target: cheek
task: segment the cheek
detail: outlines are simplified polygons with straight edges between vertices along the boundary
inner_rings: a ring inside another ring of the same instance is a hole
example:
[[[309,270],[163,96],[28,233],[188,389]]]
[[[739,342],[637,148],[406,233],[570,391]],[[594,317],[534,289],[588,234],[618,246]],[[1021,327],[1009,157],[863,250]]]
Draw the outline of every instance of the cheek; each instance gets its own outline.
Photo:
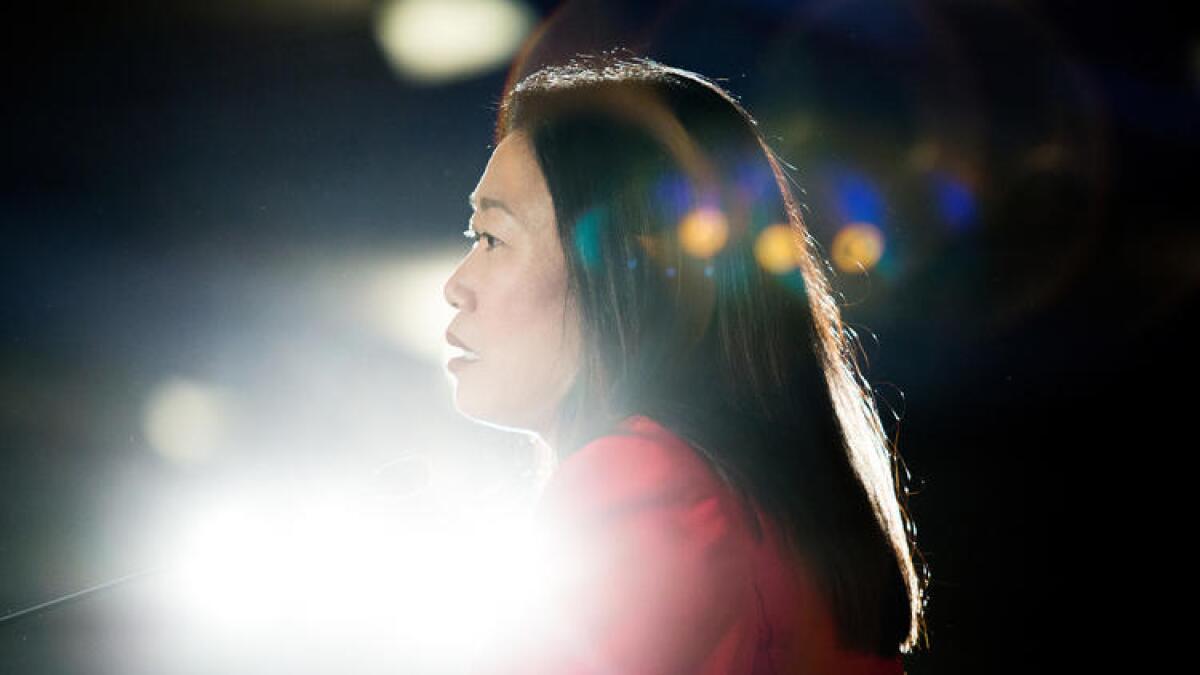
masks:
[[[565,273],[550,274],[531,271],[519,277],[523,282],[514,283],[497,290],[496,301],[490,308],[492,319],[489,323],[500,350],[500,365],[508,369],[522,369],[529,375],[541,374],[541,379],[550,374],[545,371],[560,371],[562,358],[572,358],[577,331],[575,326],[566,325],[574,314],[565,310],[566,292]]]
[[[571,384],[578,367],[578,329],[573,309],[564,310],[565,284],[542,283],[518,284],[504,290],[494,287],[486,319],[485,343],[491,348],[481,355],[481,362],[463,369],[457,396],[460,407],[479,417],[522,428],[541,428],[552,415]]]

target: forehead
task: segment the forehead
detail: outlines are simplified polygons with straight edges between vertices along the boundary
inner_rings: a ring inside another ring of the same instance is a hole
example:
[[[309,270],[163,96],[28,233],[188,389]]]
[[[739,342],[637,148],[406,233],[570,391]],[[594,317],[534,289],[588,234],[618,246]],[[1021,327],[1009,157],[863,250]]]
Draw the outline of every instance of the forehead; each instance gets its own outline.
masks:
[[[505,136],[493,151],[489,167],[500,166],[506,168],[513,168],[538,169],[537,165],[533,155],[532,145],[525,133],[517,131]]]
[[[518,131],[505,137],[496,147],[472,196],[473,201],[480,202],[485,198],[503,201],[510,209],[516,218],[532,225],[545,224],[547,220],[553,222],[553,208],[552,199],[540,168],[535,159],[532,147],[525,136]]]

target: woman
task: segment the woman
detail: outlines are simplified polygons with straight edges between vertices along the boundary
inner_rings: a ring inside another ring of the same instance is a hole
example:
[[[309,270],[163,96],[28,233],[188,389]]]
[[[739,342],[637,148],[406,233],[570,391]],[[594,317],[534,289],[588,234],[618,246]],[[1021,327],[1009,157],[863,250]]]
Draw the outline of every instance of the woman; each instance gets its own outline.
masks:
[[[859,373],[817,255],[779,165],[748,113],[720,87],[701,76],[644,59],[602,55],[536,71],[511,88],[502,100],[493,154],[471,199],[474,213],[468,234],[476,243],[445,285],[446,300],[458,310],[446,338],[466,352],[450,362],[458,411],[481,422],[536,433],[557,461],[537,505],[540,522],[574,553],[572,566],[553,586],[554,618],[512,651],[511,673],[897,673],[921,634],[924,586],[898,473],[870,393]],[[778,223],[787,226],[783,265],[765,232]]]

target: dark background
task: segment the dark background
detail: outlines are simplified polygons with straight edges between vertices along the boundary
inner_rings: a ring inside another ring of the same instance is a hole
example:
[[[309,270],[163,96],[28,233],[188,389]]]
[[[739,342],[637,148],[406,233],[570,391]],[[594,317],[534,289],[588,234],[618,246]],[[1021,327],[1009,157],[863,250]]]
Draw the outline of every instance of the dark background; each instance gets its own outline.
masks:
[[[825,247],[846,222],[868,219],[886,235],[886,257],[867,276],[844,272],[834,280],[869,358],[867,375],[902,418],[889,423],[919,490],[910,501],[933,577],[928,610],[930,646],[908,659],[911,674],[1037,671],[1052,658],[1102,652],[1141,620],[1119,606],[1139,583],[1162,583],[1169,573],[1148,563],[1147,526],[1161,522],[1170,505],[1143,519],[1137,509],[1180,492],[1192,437],[1196,339],[1185,327],[1200,288],[1200,238],[1194,206],[1200,35],[1191,24],[1147,3],[890,1],[534,3],[545,28],[531,61],[617,45],[720,79],[754,113],[803,186],[810,226]],[[335,319],[307,323],[297,274],[362,254],[418,255],[426,247],[460,246],[466,200],[485,164],[505,67],[442,85],[412,82],[390,69],[371,31],[370,3],[108,3],[9,21],[0,274],[0,613],[137,569],[146,528],[186,508],[173,498],[216,482],[251,482],[263,473],[313,470],[320,448],[293,452],[268,444],[207,465],[180,467],[150,450],[140,424],[147,391],[179,372],[239,386],[299,326],[325,337]],[[0,673],[112,672],[136,622],[108,619],[109,594],[0,630]],[[425,421],[423,444],[443,429],[470,435],[441,402],[405,389],[413,373],[437,368],[368,339],[335,331],[339,371],[395,378],[381,405]],[[281,425],[299,409],[320,424],[329,392],[296,403],[255,409]],[[340,386],[333,375],[323,381],[254,383],[255,397],[271,399],[277,388]],[[361,470],[400,451],[386,446],[355,453],[345,464]],[[201,664],[179,664],[179,672],[206,672]],[[330,442],[345,430],[329,421]]]

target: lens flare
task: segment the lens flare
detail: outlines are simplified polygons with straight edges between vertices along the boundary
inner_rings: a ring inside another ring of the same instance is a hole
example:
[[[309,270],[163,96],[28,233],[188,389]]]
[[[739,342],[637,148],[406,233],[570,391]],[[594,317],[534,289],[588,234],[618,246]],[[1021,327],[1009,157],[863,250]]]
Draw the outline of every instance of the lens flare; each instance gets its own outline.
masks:
[[[884,250],[884,238],[877,226],[864,222],[854,222],[845,226],[835,235],[831,249],[832,261],[839,270],[847,272],[859,272],[872,268],[879,262]]]
[[[763,229],[756,239],[754,247],[754,253],[759,265],[766,270],[774,274],[785,274],[796,268],[798,261],[798,250],[790,226],[783,224],[775,224]]]
[[[950,172],[933,172],[930,179],[939,213],[943,221],[954,231],[962,231],[974,223],[976,210],[974,195],[968,183]]]
[[[702,207],[689,212],[679,225],[679,236],[681,245],[686,252],[697,258],[711,258],[723,248],[728,240],[728,225],[724,214],[716,209]]]
[[[149,397],[144,411],[143,430],[146,438],[153,449],[164,457],[180,463],[195,463],[209,458],[225,438],[230,417],[227,396],[218,388],[189,380],[173,378],[159,386]]]
[[[514,0],[394,0],[382,4],[376,16],[375,27],[377,39],[387,59],[399,74],[412,80],[428,82],[444,82],[469,77],[504,64],[517,50],[535,23],[535,15],[525,4]]]
[[[886,211],[884,197],[876,182],[863,172],[855,170],[845,169],[836,173],[833,177],[834,196],[837,212],[845,222],[856,222],[881,223]]]

